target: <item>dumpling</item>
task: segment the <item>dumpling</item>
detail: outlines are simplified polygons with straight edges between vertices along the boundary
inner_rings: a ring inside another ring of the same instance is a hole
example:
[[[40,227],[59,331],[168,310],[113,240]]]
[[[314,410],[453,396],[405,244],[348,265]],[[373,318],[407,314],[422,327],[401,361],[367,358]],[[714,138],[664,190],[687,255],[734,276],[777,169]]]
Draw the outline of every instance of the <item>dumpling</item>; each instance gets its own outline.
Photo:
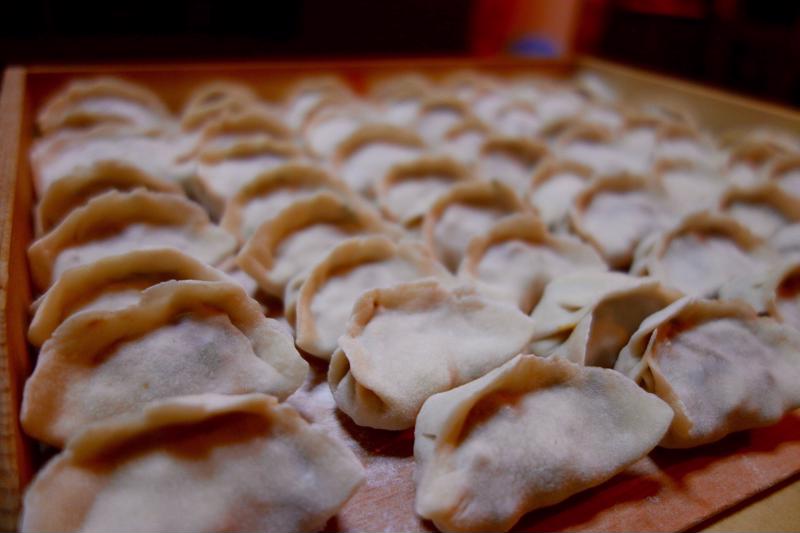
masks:
[[[60,133],[38,140],[31,149],[30,156],[35,188],[38,198],[42,198],[49,187],[58,180],[67,176],[84,172],[98,161],[116,161],[136,166],[149,175],[169,181],[182,182],[192,174],[192,164],[180,162],[181,144],[168,137],[160,137],[143,134],[137,131],[118,130],[108,126],[101,126],[86,132],[65,134]]]
[[[664,229],[671,223],[673,217],[662,191],[648,182],[645,178],[627,174],[621,174],[597,179],[584,189],[575,197],[570,215],[570,223],[575,232],[582,238],[596,247],[610,265],[615,268],[626,268],[632,261],[635,249],[639,242],[650,233]]]
[[[129,163],[113,160],[99,160],[73,174],[65,176],[55,182],[47,189],[36,207],[36,229],[37,235],[45,234],[59,224],[72,210],[87,203],[89,199],[109,190],[128,191],[137,188],[141,188],[156,192],[168,192],[182,194],[181,188],[175,183],[158,178]]]
[[[491,131],[486,125],[477,119],[472,118],[456,124],[446,131],[442,140],[436,148],[437,153],[441,153],[453,158],[459,162],[466,165],[471,165],[476,162],[480,153],[480,148],[489,136]]]
[[[776,161],[770,170],[769,177],[772,181],[777,183],[782,190],[791,195],[796,197],[800,197],[800,156],[787,156]]]
[[[230,113],[236,113],[259,104],[258,97],[250,87],[234,82],[218,80],[201,85],[194,90],[188,98],[181,113],[181,125],[183,130],[189,132],[198,130],[209,123]]]
[[[178,195],[136,190],[130,192],[110,191],[92,199],[84,206],[74,210],[52,231],[32,244],[28,251],[30,269],[36,286],[46,290],[64,271],[77,266],[84,265],[101,258],[133,250],[170,247],[178,249],[203,262],[214,265],[233,253],[236,247],[236,239],[224,230],[210,223],[207,215],[201,207]]]
[[[175,249],[170,248],[156,249],[132,250],[121,254],[104,257],[66,271],[34,305],[35,311],[28,332],[28,339],[35,346],[41,346],[64,320],[77,313],[101,310],[116,310],[138,303],[144,289],[168,280],[182,280],[223,281],[227,278],[218,270],[206,265]]]
[[[558,236],[550,234],[536,216],[530,213],[509,216],[495,223],[487,233],[472,240],[459,269],[459,278],[474,283],[487,295],[514,303],[525,313],[529,313],[539,300],[546,285],[554,278],[580,270],[606,271],[608,267],[597,252],[590,246],[570,236]]]
[[[132,129],[157,131],[165,126],[169,119],[169,113],[157,95],[144,87],[118,78],[110,77],[100,77],[73,81],[57,93],[41,109],[37,118],[37,124],[41,132],[46,135],[61,130],[89,128],[100,125],[124,126]]]
[[[460,100],[452,97],[432,96],[422,103],[414,123],[414,127],[418,134],[430,145],[436,145],[442,140],[449,129],[469,118],[471,114],[469,107]]]
[[[583,364],[609,366],[605,361],[615,358],[614,348],[619,351],[644,318],[678,298],[679,294],[663,287],[654,279],[637,277],[615,272],[580,271],[555,277],[546,287],[531,316],[534,323],[534,332],[530,348],[533,353],[542,356],[549,356],[558,351],[564,357]],[[607,334],[607,338],[596,337],[599,330]]]
[[[369,290],[427,277],[450,278],[449,273],[417,242],[403,242],[396,244],[385,236],[376,236],[350,238],[338,245],[305,276],[296,278],[293,282],[301,282],[296,299],[296,307],[286,298],[285,312],[288,320],[295,323],[296,343],[298,347],[311,354],[324,359],[329,359],[338,346],[338,338],[343,334],[354,304],[363,293]]]
[[[272,112],[257,104],[253,104],[238,111],[229,111],[208,123],[203,129],[197,141],[196,151],[199,155],[212,158],[217,154],[223,154],[234,146],[253,145],[266,141],[280,141],[291,142],[291,133],[287,126]]]
[[[711,140],[699,133],[694,127],[684,124],[673,124],[662,125],[659,129],[657,142],[654,149],[653,157],[656,162],[660,161],[687,162],[702,167],[713,167],[720,163],[718,154]]]
[[[502,137],[491,137],[482,145],[477,165],[476,174],[484,180],[502,182],[517,193],[520,198],[524,198],[530,189],[533,175],[536,169],[545,159],[548,155],[549,151],[546,145],[527,139]]]
[[[355,235],[387,232],[388,228],[378,215],[329,192],[323,191],[308,198],[296,200],[277,215],[259,226],[242,248],[236,259],[237,264],[258,282],[260,288],[268,294],[281,298],[286,286],[293,277],[311,268],[339,243]]]
[[[426,214],[423,223],[423,237],[426,244],[439,260],[453,272],[457,270],[472,238],[483,234],[498,220],[511,214],[529,210],[509,187],[498,181],[470,181],[453,186],[436,200]]]
[[[498,90],[499,86],[498,81],[485,73],[472,70],[458,70],[448,74],[442,79],[440,84],[443,92],[448,93],[462,101],[469,103],[474,101],[484,95]]]
[[[419,226],[426,213],[439,197],[446,192],[454,185],[472,178],[466,168],[452,159],[445,157],[423,157],[404,163],[400,163],[391,168],[377,186],[377,198],[383,214],[388,218],[410,228]]]
[[[447,390],[477,378],[507,361],[524,349],[532,333],[532,320],[513,306],[485,298],[468,288],[449,290],[435,281],[420,281],[370,291],[363,294],[355,304],[345,333],[339,340],[339,349],[332,356],[328,374],[328,381],[338,407],[360,425],[382,429],[400,430],[412,427],[423,402],[433,394]]]
[[[528,101],[523,99],[511,99],[506,101],[495,110],[491,121],[495,129],[502,135],[511,137],[528,138],[535,137],[538,133],[542,126],[542,121],[537,114],[535,109],[535,105]]]
[[[732,186],[722,194],[719,203],[720,210],[731,216],[757,236],[763,238],[769,238],[783,227],[789,224],[800,222],[800,203],[797,198],[785,192],[774,182],[762,182],[758,184],[746,187]]]
[[[657,445],[669,426],[672,414],[668,406],[657,397],[640,389],[632,382],[613,370],[578,366],[562,360],[544,359],[531,355],[520,355],[475,381],[429,398],[424,404],[416,422],[414,448],[416,467],[416,513],[429,519],[442,531],[508,531],[527,512],[563,501],[570,496],[608,480],[647,454]]]
[[[352,91],[343,79],[336,76],[305,77],[294,84],[285,100],[283,118],[287,125],[295,131],[301,131],[306,121],[320,106],[326,100],[348,101],[352,95]]]
[[[218,219],[224,210],[226,201],[261,174],[300,157],[300,151],[290,143],[266,139],[251,142],[245,141],[235,143],[224,149],[203,151],[194,174],[187,182],[187,187],[191,195],[196,198]]]
[[[729,180],[737,185],[752,185],[764,179],[770,166],[783,159],[789,153],[783,145],[768,137],[759,138],[754,136],[742,140],[733,146],[730,150],[725,170]]]
[[[725,283],[736,277],[749,275],[763,267],[776,257],[765,245],[763,241],[730,216],[712,212],[699,212],[685,217],[670,229],[643,242],[637,250],[631,272],[638,275],[649,275],[689,295],[712,296]]]
[[[554,151],[561,160],[578,163],[589,167],[600,176],[615,175],[622,173],[641,174],[646,173],[649,167],[650,154],[626,149],[610,130],[602,126],[577,123],[567,128],[558,138]]]
[[[20,530],[27,531],[259,531],[274,532],[319,530],[337,513],[364,480],[363,467],[348,447],[319,426],[309,425],[293,408],[262,394],[230,396],[206,394],[161,401],[145,408],[142,413],[96,424],[81,433],[40,471],[26,493]]]
[[[424,153],[424,142],[417,134],[404,128],[382,124],[366,124],[355,131],[339,144],[333,159],[338,176],[357,192],[370,197],[375,196],[375,188],[392,166],[415,159]]]
[[[559,228],[565,225],[574,199],[586,186],[592,178],[592,172],[589,167],[573,162],[548,161],[544,163],[537,168],[530,180],[531,187],[527,195],[528,200],[538,212],[543,222],[550,228]]]
[[[720,173],[694,163],[685,161],[663,161],[655,165],[655,178],[666,194],[670,208],[674,212],[683,215],[702,210],[715,209],[719,202],[719,198],[728,183]]]
[[[800,260],[795,259],[756,273],[752,276],[747,278],[738,278],[723,286],[720,290],[720,299],[738,299],[747,302],[758,312],[768,315],[795,328],[800,330]]]
[[[361,126],[375,118],[372,110],[362,103],[341,103],[337,101],[336,105],[326,106],[313,114],[306,122],[302,132],[305,144],[311,153],[323,160],[332,157],[341,143]]]
[[[594,125],[607,129],[616,135],[622,131],[626,123],[625,110],[620,106],[610,103],[601,103],[595,102],[586,105],[580,115],[580,121],[588,125]]]
[[[370,96],[376,103],[383,118],[389,123],[401,126],[411,126],[418,113],[423,101],[433,90],[430,82],[426,77],[416,74],[399,74],[380,80],[370,88]]]
[[[26,383],[20,417],[21,424],[28,434],[42,441],[59,447],[88,424],[138,410],[149,402],[164,398],[209,392],[232,394],[263,392],[284,400],[301,385],[309,367],[295,349],[292,339],[275,321],[264,317],[258,303],[248,297],[240,287],[228,282],[168,281],[144,290],[137,305],[115,310],[88,311],[74,315],[63,322],[43,346],[33,373]]]
[[[262,173],[245,185],[232,197],[227,201],[220,225],[243,241],[247,240],[263,222],[277,215],[281,210],[290,205],[296,200],[309,197],[321,191],[329,191],[352,199],[356,196],[351,193],[346,185],[318,167],[303,163],[287,163]]]
[[[787,411],[800,407],[800,332],[769,318],[758,318],[752,308],[740,302],[704,300],[686,297],[646,319],[621,353],[615,368],[670,404],[675,414],[669,430],[661,442],[662,447],[685,448],[713,442],[732,432],[776,423]]]

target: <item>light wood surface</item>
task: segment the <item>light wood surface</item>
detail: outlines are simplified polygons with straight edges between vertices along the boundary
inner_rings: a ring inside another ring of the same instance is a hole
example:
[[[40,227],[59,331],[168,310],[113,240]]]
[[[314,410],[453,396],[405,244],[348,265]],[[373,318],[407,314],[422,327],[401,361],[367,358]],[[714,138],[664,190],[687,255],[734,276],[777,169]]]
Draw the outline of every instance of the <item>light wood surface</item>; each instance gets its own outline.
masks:
[[[170,108],[177,111],[191,89],[199,83],[222,77],[251,83],[262,97],[278,98],[292,82],[311,73],[339,73],[361,91],[379,78],[393,73],[417,70],[436,76],[475,65],[503,76],[535,71],[559,75],[569,74],[575,65],[559,62],[496,61],[476,64],[470,59],[443,59],[358,61],[330,63],[309,62],[176,65],[155,65],[7,68],[0,105],[0,298],[3,311],[0,320],[0,472],[0,530],[15,530],[21,491],[37,466],[35,448],[21,433],[16,419],[22,388],[33,358],[24,339],[31,293],[24,253],[32,238],[30,216],[33,197],[27,154],[33,130],[32,111],[70,78],[115,73],[144,84],[161,94]],[[714,446],[682,453],[657,450],[628,473],[553,508],[528,515],[519,526],[527,530],[678,530],[704,526],[717,530],[784,530],[799,529],[800,481],[795,481],[762,498],[757,493],[800,473],[800,414],[796,413],[777,426],[733,436]],[[324,369],[316,367],[314,375],[292,402],[310,417],[344,437],[364,459],[371,480],[328,528],[347,530],[426,530],[432,525],[418,521],[411,510],[413,495],[411,441],[408,432],[397,434],[358,428],[334,408],[324,380]],[[800,113],[591,59],[580,58],[576,68],[602,76],[628,100],[641,97],[670,99],[692,112],[716,131],[733,126],[764,124],[800,132]],[[733,506],[718,523],[708,518]]]

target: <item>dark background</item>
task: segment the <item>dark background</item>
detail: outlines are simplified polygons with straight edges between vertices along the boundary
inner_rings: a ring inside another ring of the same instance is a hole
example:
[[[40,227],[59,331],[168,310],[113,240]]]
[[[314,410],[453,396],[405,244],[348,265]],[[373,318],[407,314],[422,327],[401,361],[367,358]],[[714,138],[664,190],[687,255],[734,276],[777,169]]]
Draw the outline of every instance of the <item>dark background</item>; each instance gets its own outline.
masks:
[[[5,3],[0,21],[0,63],[46,63],[107,62],[314,57],[465,55],[472,53],[476,26],[473,14],[479,0],[324,0],[246,2],[241,0],[168,1],[141,0],[81,1],[30,0]],[[800,106],[800,1],[751,0],[584,0],[576,37],[578,50],[785,104]]]

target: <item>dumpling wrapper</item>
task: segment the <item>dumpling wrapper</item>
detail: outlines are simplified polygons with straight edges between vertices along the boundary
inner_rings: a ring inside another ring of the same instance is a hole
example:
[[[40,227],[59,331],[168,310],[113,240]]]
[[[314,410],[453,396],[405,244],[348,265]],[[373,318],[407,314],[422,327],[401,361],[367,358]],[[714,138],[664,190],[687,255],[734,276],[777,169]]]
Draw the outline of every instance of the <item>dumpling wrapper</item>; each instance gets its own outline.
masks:
[[[714,209],[719,202],[719,198],[726,186],[727,182],[719,173],[694,163],[679,161],[659,162],[655,169],[656,179],[665,192],[671,209],[675,212],[683,215],[702,210]]]
[[[220,154],[238,145],[245,144],[251,145],[272,140],[277,141],[291,142],[291,132],[275,113],[263,104],[253,103],[236,110],[230,110],[206,124],[199,136],[195,149],[197,156]]]
[[[620,174],[597,179],[584,189],[575,197],[570,215],[571,226],[578,235],[595,246],[611,266],[617,268],[626,268],[632,261],[635,249],[639,242],[650,233],[661,230],[668,226],[672,220],[672,214],[661,192],[641,177],[627,174]]]
[[[737,277],[746,277],[763,268],[775,258],[775,254],[765,246],[763,241],[730,216],[712,212],[698,212],[685,217],[670,229],[643,241],[637,250],[631,272],[637,275],[649,275],[669,286],[674,287],[688,295],[713,296],[724,284]]]
[[[720,198],[719,205],[721,211],[731,216],[757,236],[763,238],[769,238],[782,228],[790,224],[800,222],[800,201],[795,197],[787,193],[774,182],[764,182],[748,187],[734,186],[730,187]]]
[[[477,163],[476,174],[484,180],[502,182],[510,188],[522,199],[526,196],[531,186],[533,175],[537,168],[549,154],[549,150],[546,145],[531,140],[511,137],[491,137],[482,145]]]
[[[245,185],[232,197],[227,202],[219,225],[236,236],[242,241],[246,241],[262,223],[275,216],[298,199],[307,198],[323,190],[330,191],[355,201],[355,197],[344,183],[317,167],[303,163],[287,163],[259,175]]]
[[[370,95],[377,105],[380,113],[387,122],[400,126],[411,126],[418,113],[423,101],[431,92],[433,88],[429,79],[419,74],[396,74],[384,79],[380,80],[370,88]]]
[[[448,192],[439,197],[427,212],[423,224],[423,237],[426,244],[439,260],[453,272],[457,270],[472,238],[483,234],[488,231],[495,222],[508,215],[529,210],[509,187],[498,181],[470,181],[453,186]]]
[[[795,155],[782,158],[774,163],[769,173],[769,179],[778,184],[784,192],[796,197],[800,197],[800,156]]]
[[[239,286],[228,282],[168,281],[145,290],[137,305],[113,311],[103,310],[80,313],[65,320],[42,347],[33,373],[25,385],[20,421],[26,433],[42,441],[59,447],[88,424],[139,410],[149,402],[165,398],[210,392],[233,394],[261,392],[285,399],[301,385],[308,371],[308,365],[299,355],[292,340],[274,320],[265,318],[258,303],[247,296]]]
[[[421,281],[370,291],[363,294],[355,304],[346,332],[339,340],[340,349],[333,354],[328,373],[328,381],[338,407],[359,425],[383,429],[400,430],[412,427],[423,402],[433,394],[445,391],[477,378],[507,361],[524,349],[532,333],[532,320],[513,306],[484,298],[468,287],[450,290],[435,281]]]
[[[350,449],[324,429],[307,423],[293,408],[269,396],[257,394],[230,396],[207,394],[162,401],[148,406],[141,413],[96,424],[83,431],[40,471],[26,492],[20,531],[189,531],[319,531],[342,507],[364,480],[363,467]]]
[[[579,123],[569,127],[561,134],[554,150],[560,160],[576,163],[589,167],[599,176],[612,176],[622,174],[645,174],[649,167],[649,154],[627,149],[616,138],[612,131],[605,127],[594,124]]]
[[[196,131],[225,115],[242,111],[258,104],[258,97],[251,88],[243,84],[235,82],[218,80],[202,84],[193,90],[182,109],[180,119],[182,129],[186,132]]]
[[[284,120],[288,126],[297,132],[301,131],[307,120],[327,101],[333,100],[344,102],[351,100],[352,91],[344,80],[336,76],[318,76],[311,78],[307,77],[302,79],[291,88],[284,104]]]
[[[102,258],[134,250],[171,247],[179,250],[202,262],[214,265],[233,253],[236,247],[236,239],[226,231],[211,223],[205,211],[198,205],[181,196],[167,193],[155,193],[139,189],[131,192],[110,191],[92,199],[84,206],[74,210],[52,231],[32,244],[28,251],[30,269],[36,286],[44,290],[68,269],[87,264]]]
[[[144,289],[165,281],[176,280],[225,281],[227,278],[221,271],[206,265],[174,248],[134,250],[122,254],[105,257],[67,271],[33,304],[35,311],[28,332],[28,339],[35,346],[41,346],[61,323],[70,316],[83,312],[103,310],[113,311],[137,304]]]
[[[608,267],[593,247],[569,236],[558,236],[550,234],[536,215],[528,213],[510,216],[500,220],[484,235],[472,239],[458,272],[460,278],[475,284],[486,295],[513,303],[528,314],[538,302],[546,285],[554,278],[580,270],[606,271]]]
[[[274,217],[261,224],[242,248],[236,259],[237,265],[256,280],[260,288],[269,294],[282,299],[287,284],[294,277],[311,268],[339,243],[355,235],[389,232],[389,228],[377,214],[324,190],[308,198],[296,200]]]
[[[322,159],[327,159],[333,156],[340,144],[360,127],[373,119],[374,111],[361,103],[351,103],[326,106],[313,114],[303,128],[303,136],[305,144],[311,153]]]
[[[534,105],[527,101],[522,99],[512,99],[507,101],[494,112],[491,122],[496,130],[505,136],[523,138],[531,138],[537,136],[543,125],[542,121],[536,112]]]
[[[669,403],[675,414],[671,426],[660,445],[671,448],[688,448],[716,441],[733,432],[773,424],[787,412],[800,406],[800,332],[770,318],[758,318],[751,307],[740,302],[702,300],[686,296],[645,320],[621,353],[615,368]]]
[[[454,160],[446,157],[423,157],[404,163],[400,163],[391,168],[378,185],[376,189],[377,199],[383,213],[386,217],[407,227],[415,227],[421,224],[425,214],[440,196],[445,193],[455,184],[472,179],[466,168]]]
[[[104,124],[156,131],[164,127],[169,120],[169,113],[164,104],[156,94],[142,86],[115,77],[100,77],[73,81],[53,96],[41,109],[37,118],[37,124],[42,133],[46,135],[61,130],[88,128]]]
[[[141,188],[156,192],[169,192],[183,195],[182,189],[175,183],[150,175],[138,167],[125,162],[113,160],[100,160],[94,162],[88,167],[80,169],[77,173],[66,176],[56,181],[45,191],[36,208],[35,221],[37,235],[41,236],[54,228],[74,209],[84,205],[92,198],[110,190],[126,191]]]
[[[467,165],[471,165],[477,161],[482,146],[490,134],[490,129],[483,123],[473,118],[466,120],[451,127],[445,134],[442,140],[437,147],[437,152],[451,157],[461,163]]]
[[[414,242],[402,242],[398,244],[383,236],[368,236],[349,239],[338,245],[305,276],[293,279],[301,283],[296,299],[296,306],[286,298],[285,313],[290,323],[295,322],[296,346],[315,356],[328,360],[338,347],[338,339],[344,332],[354,304],[362,294],[370,290],[428,277],[434,277],[446,280],[451,276],[429,253],[421,244]]]
[[[193,164],[179,161],[181,146],[179,139],[168,136],[151,136],[135,130],[120,130],[111,126],[100,126],[89,131],[80,133],[62,132],[37,140],[31,149],[30,156],[36,193],[38,198],[42,198],[49,187],[59,179],[78,173],[83,173],[98,161],[116,161],[139,167],[143,171],[150,175],[172,182],[181,182],[191,175]]]
[[[543,222],[550,228],[559,228],[565,225],[574,199],[588,184],[592,176],[590,168],[577,163],[551,161],[543,163],[534,173],[531,179],[531,188],[527,196],[528,200],[538,212]]]
[[[759,313],[763,313],[800,330],[800,260],[796,259],[766,270],[760,271],[748,278],[738,278],[723,286],[720,290],[720,298],[726,300],[736,299],[745,301]]]
[[[441,531],[508,531],[527,512],[563,501],[572,495],[605,482],[644,456],[657,445],[669,426],[672,415],[668,405],[613,370],[579,366],[559,359],[544,359],[531,355],[519,355],[481,378],[449,391],[434,395],[425,402],[416,422],[414,447],[417,486],[415,507],[417,514],[432,521]]]
[[[339,177],[355,191],[368,197],[374,196],[377,185],[394,165],[415,159],[423,154],[424,144],[421,138],[411,131],[401,127],[382,124],[367,124],[358,129],[340,143],[334,156],[333,163]]]
[[[299,151],[290,143],[268,139],[255,141],[242,141],[224,149],[203,152],[194,174],[187,182],[187,187],[191,195],[206,207],[216,219],[220,218],[224,210],[226,201],[261,174],[299,158]]]

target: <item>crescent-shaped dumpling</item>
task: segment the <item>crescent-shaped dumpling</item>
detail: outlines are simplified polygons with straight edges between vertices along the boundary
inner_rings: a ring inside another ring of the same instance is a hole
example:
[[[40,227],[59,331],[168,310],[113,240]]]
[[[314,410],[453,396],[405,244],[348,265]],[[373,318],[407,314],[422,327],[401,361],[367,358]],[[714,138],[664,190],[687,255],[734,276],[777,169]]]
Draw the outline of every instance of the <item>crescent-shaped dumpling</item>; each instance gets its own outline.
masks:
[[[168,192],[182,194],[182,190],[177,184],[149,174],[137,166],[123,161],[111,160],[97,160],[87,167],[81,169],[56,181],[45,191],[36,208],[35,222],[37,235],[41,236],[51,230],[73,210],[87,203],[89,199],[110,190],[126,191],[141,188],[156,192]]]
[[[512,137],[491,137],[482,145],[476,167],[476,174],[483,179],[489,181],[495,180],[503,183],[512,189],[520,198],[524,198],[531,186],[533,176],[538,166],[542,164],[549,155],[549,150],[546,145],[529,139]]]
[[[421,244],[414,242],[403,242],[396,244],[387,237],[376,235],[349,239],[338,245],[305,276],[293,279],[301,283],[294,302],[285,297],[285,313],[289,322],[295,322],[296,346],[322,359],[329,359],[338,346],[337,340],[344,332],[354,304],[363,293],[375,288],[384,287],[428,277],[450,279],[450,274],[429,253]]]
[[[264,221],[274,217],[296,200],[309,197],[321,191],[329,191],[355,201],[355,196],[344,183],[318,167],[304,163],[295,162],[281,165],[258,175],[243,187],[227,201],[220,225],[231,233],[238,236],[241,241],[246,241]]]
[[[223,273],[175,249],[169,248],[156,248],[131,251],[98,259],[87,264],[67,270],[34,305],[35,311],[28,332],[28,339],[34,346],[41,346],[61,323],[70,316],[81,312],[103,310],[116,310],[138,303],[144,289],[165,281],[179,280],[226,281],[227,277]]]
[[[126,413],[138,411],[149,402],[164,398],[209,392],[232,394],[262,392],[284,399],[301,385],[309,367],[295,349],[291,337],[273,320],[265,318],[258,303],[248,297],[240,287],[229,282],[168,281],[144,290],[137,305],[115,310],[88,311],[74,315],[62,323],[42,347],[33,373],[26,383],[20,417],[22,426],[30,436],[59,447],[88,424]]]
[[[77,266],[84,265],[101,258],[133,250],[172,247],[208,264],[217,264],[232,253],[236,246],[236,239],[224,230],[210,223],[208,216],[200,206],[180,196],[173,194],[135,190],[131,192],[110,191],[92,199],[84,206],[74,210],[52,231],[32,244],[28,251],[29,262],[33,279],[39,289],[47,289],[64,271]]]
[[[800,332],[770,318],[758,318],[751,307],[739,302],[703,300],[686,296],[645,320],[621,353],[615,368],[670,404],[675,414],[670,428],[661,443],[664,447],[685,448],[713,442],[732,432],[776,423],[787,411],[800,407]]]
[[[293,408],[262,394],[229,396],[206,394],[161,401],[145,408],[140,414],[100,423],[84,430],[41,470],[26,493],[20,531],[183,531],[210,532],[221,531],[320,531],[365,479],[362,466],[349,448],[322,428],[307,423]]]
[[[507,531],[527,512],[557,503],[581,491],[601,484],[644,456],[657,445],[669,426],[672,415],[668,405],[655,396],[640,389],[631,381],[613,370],[579,366],[562,360],[520,355],[482,377],[458,388],[432,396],[424,404],[416,422],[414,448],[416,467],[416,513],[431,521],[442,531]]]
[[[311,268],[337,244],[355,235],[388,232],[387,226],[378,215],[354,203],[324,190],[310,197],[297,200],[257,228],[238,254],[236,261],[241,268],[256,280],[262,291],[282,299],[286,286],[293,277]]]
[[[637,250],[631,272],[638,275],[648,275],[689,295],[712,296],[724,284],[737,277],[750,275],[775,259],[775,255],[760,238],[730,216],[713,212],[699,212],[686,216],[670,229],[643,241]]]
[[[459,269],[459,277],[476,284],[487,295],[514,303],[525,313],[529,313],[538,302],[546,285],[553,279],[580,270],[606,271],[608,267],[597,252],[590,246],[570,236],[550,234],[536,215],[529,213],[509,216],[497,222],[483,235],[472,239]]]
[[[482,181],[472,180],[453,186],[436,200],[426,214],[423,223],[423,237],[426,244],[439,260],[453,272],[457,270],[472,238],[484,234],[499,219],[512,214],[529,210],[509,187],[498,181]]]
[[[532,320],[513,306],[485,298],[468,288],[449,290],[436,281],[420,281],[370,291],[362,295],[356,303],[345,333],[339,340],[340,349],[334,353],[329,368],[328,381],[338,406],[358,424],[381,429],[401,430],[412,427],[423,402],[433,394],[447,390],[477,378],[507,361],[524,349],[532,333]]]
[[[413,126],[422,139],[430,145],[435,145],[442,141],[447,131],[452,127],[471,117],[470,107],[457,98],[445,96],[434,96],[428,98],[423,102],[418,111]]]
[[[566,225],[568,215],[575,197],[585,188],[592,178],[592,172],[589,167],[573,162],[549,161],[539,165],[530,180],[531,185],[527,195],[528,200],[538,212],[543,222],[550,228],[560,228]]]
[[[787,225],[800,222],[800,201],[795,197],[787,193],[775,183],[767,181],[746,187],[738,186],[732,186],[723,193],[719,201],[719,207],[721,211],[731,216],[757,236],[763,238],[769,238]]]
[[[749,277],[734,279],[720,289],[720,299],[743,300],[752,306],[757,312],[766,314],[799,330],[800,330],[800,260],[796,259],[787,261],[774,267],[760,271]]]

